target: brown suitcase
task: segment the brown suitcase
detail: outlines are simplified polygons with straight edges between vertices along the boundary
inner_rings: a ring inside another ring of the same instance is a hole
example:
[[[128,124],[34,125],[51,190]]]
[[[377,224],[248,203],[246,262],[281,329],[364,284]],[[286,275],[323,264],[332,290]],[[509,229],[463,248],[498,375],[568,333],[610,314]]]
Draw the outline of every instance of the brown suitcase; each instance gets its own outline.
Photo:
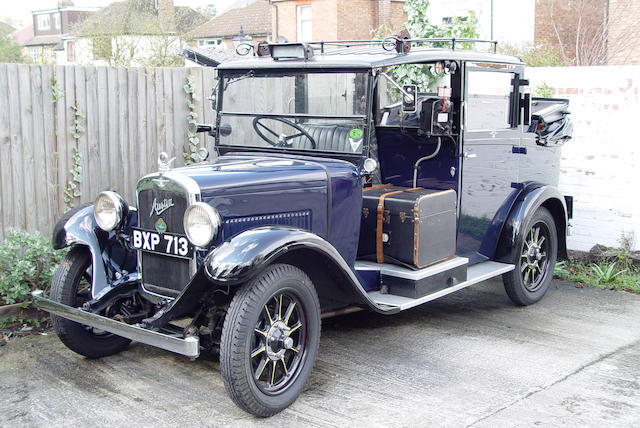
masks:
[[[387,185],[363,189],[363,210],[358,255],[360,257],[374,257],[378,263],[396,263],[408,265],[417,268],[422,268],[437,262],[454,256],[456,243],[456,211],[457,197],[454,190],[434,190],[418,188],[413,189]]]

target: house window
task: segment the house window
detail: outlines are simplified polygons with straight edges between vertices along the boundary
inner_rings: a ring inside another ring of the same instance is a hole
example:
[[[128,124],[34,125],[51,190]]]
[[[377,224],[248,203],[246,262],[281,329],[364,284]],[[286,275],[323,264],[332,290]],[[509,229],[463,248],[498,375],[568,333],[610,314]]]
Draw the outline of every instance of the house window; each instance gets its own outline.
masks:
[[[70,62],[75,62],[75,45],[73,41],[67,41],[66,45],[67,57],[67,61]]]
[[[61,19],[60,20],[60,15],[59,13],[54,16],[54,28],[56,29],[60,29]]]
[[[210,48],[211,47],[219,47],[222,43],[222,39],[199,39],[198,42],[198,47]]]
[[[312,41],[312,5],[301,5],[297,7],[297,42],[305,42]]]
[[[37,48],[34,48],[30,49],[30,55],[33,62],[36,63],[38,62],[38,50]]]
[[[43,59],[45,62],[49,61],[51,52],[51,50],[52,49],[44,47],[46,48],[43,48]]]
[[[38,30],[49,30],[50,28],[50,15],[46,14],[47,15],[42,14],[44,15],[38,15],[37,20],[37,24]]]

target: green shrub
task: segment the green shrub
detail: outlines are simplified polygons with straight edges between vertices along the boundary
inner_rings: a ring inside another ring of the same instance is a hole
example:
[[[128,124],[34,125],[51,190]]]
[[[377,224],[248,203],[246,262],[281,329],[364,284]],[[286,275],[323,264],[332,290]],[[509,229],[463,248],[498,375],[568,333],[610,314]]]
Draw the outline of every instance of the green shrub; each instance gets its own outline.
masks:
[[[604,263],[596,264],[591,264],[591,268],[595,274],[596,277],[600,283],[605,284],[610,283],[614,281],[616,277],[626,272],[627,268],[621,271],[615,272],[616,262],[614,262],[608,265]]]
[[[551,89],[548,84],[544,81],[534,89],[533,94],[534,97],[550,98],[554,97]]]
[[[52,247],[51,243],[38,232],[32,233],[16,229],[9,229],[6,238],[0,244],[0,304],[10,304],[27,300],[31,291],[37,289],[48,291],[55,268],[65,255],[66,251],[55,251]]]

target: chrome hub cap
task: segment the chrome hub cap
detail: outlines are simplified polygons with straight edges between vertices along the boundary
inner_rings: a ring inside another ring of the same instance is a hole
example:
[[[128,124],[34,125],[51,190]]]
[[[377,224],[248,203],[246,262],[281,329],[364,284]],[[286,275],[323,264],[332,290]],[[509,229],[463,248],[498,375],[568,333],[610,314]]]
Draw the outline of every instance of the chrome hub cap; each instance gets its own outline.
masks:
[[[267,333],[266,342],[266,351],[269,358],[273,361],[280,360],[288,350],[293,348],[293,339],[289,335],[290,328],[281,321],[277,321],[272,325]]]

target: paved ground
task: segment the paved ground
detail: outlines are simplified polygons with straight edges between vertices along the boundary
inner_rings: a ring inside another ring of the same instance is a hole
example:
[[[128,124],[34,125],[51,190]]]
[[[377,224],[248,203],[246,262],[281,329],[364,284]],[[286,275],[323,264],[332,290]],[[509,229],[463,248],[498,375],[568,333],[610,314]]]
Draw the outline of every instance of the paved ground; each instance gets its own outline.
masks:
[[[640,296],[556,283],[542,303],[526,308],[515,307],[508,301],[498,281],[481,284],[435,302],[392,317],[363,313],[324,321],[319,360],[303,395],[287,410],[269,420],[258,420],[237,409],[226,395],[217,363],[203,359],[193,361],[137,343],[119,355],[96,361],[87,360],[67,350],[54,335],[17,339],[0,349],[0,426],[178,426],[182,427],[259,425],[280,426],[480,426],[638,426],[640,415]]]

